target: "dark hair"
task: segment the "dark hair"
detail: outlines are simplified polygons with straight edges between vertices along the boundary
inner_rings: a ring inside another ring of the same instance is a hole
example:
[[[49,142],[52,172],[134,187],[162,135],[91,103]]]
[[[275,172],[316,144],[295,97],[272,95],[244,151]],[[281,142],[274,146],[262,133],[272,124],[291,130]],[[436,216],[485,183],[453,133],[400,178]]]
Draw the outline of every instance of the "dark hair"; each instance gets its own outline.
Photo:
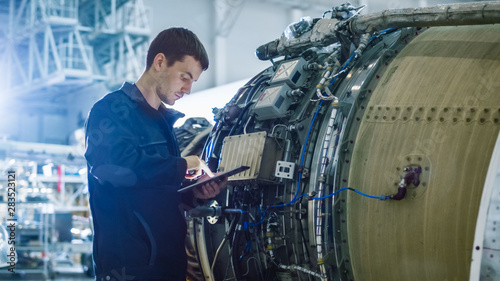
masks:
[[[201,65],[203,70],[207,69],[209,65],[208,55],[203,45],[195,34],[186,28],[176,27],[163,30],[163,31],[158,34],[149,47],[146,62],[146,71],[152,66],[155,56],[159,53],[163,53],[167,59],[168,63],[167,66],[172,66],[175,62],[183,60],[186,55],[193,56]]]

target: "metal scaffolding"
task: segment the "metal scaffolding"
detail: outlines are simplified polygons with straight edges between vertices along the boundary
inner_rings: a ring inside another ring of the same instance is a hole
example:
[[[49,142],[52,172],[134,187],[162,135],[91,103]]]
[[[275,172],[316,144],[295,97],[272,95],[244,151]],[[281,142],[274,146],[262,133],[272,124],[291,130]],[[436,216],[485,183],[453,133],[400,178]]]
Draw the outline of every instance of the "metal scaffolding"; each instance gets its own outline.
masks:
[[[144,6],[142,0],[51,0],[47,1],[35,0],[0,0],[0,63],[1,69],[0,82],[4,91],[20,94],[33,92],[39,90],[48,90],[52,87],[63,88],[104,80],[110,87],[116,85],[117,81],[132,80],[137,79],[143,69],[143,63],[150,33],[148,10]]]

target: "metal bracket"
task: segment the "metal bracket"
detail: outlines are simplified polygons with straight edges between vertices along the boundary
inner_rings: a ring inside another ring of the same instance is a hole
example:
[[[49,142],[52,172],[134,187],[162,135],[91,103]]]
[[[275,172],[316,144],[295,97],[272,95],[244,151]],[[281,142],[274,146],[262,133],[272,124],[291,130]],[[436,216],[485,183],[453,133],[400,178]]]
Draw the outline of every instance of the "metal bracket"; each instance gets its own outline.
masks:
[[[291,162],[281,161],[277,161],[275,173],[275,176],[278,178],[282,178],[293,179],[294,173],[295,163]]]

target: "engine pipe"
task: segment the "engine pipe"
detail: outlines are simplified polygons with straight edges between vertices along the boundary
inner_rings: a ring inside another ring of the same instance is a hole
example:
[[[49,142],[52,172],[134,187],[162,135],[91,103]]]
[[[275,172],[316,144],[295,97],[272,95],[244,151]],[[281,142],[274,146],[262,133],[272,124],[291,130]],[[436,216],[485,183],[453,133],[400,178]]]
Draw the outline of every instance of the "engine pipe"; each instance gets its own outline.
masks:
[[[500,2],[483,2],[479,3],[464,3],[429,7],[397,9],[386,10],[376,13],[358,16],[351,21],[348,28],[351,34],[356,35],[367,33],[371,33],[389,28],[418,27],[443,26],[468,25],[475,25],[500,23]]]
[[[330,80],[334,73],[338,71],[342,67],[338,59],[340,52],[339,48],[337,50],[327,57],[325,61],[324,70],[322,77],[316,87],[317,97],[323,100],[331,100],[335,98],[331,93],[325,86],[328,80]],[[327,96],[323,96],[323,90],[327,91]]]
[[[298,37],[287,38],[283,36],[279,39],[272,41],[257,48],[256,53],[257,57],[262,60],[267,60],[281,56],[299,53],[311,47],[322,47],[330,45],[336,42],[341,42],[341,36],[359,36],[367,33],[370,34],[390,28],[417,27],[445,26],[464,25],[476,25],[500,23],[500,2],[483,2],[479,3],[465,3],[419,8],[396,9],[386,10],[378,13],[363,15],[354,15],[344,20],[334,19],[319,19],[310,30]]]

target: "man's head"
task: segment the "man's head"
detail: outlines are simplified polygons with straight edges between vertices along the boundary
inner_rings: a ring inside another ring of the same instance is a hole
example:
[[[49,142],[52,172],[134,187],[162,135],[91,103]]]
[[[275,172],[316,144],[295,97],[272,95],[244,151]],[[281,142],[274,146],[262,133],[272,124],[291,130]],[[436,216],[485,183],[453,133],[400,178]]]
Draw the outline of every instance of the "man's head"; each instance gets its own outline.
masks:
[[[150,45],[147,56],[147,65],[146,70],[136,83],[150,105],[154,108],[158,108],[161,102],[172,105],[186,94],[190,94],[193,82],[197,81],[203,71],[207,69],[209,64],[207,54],[202,44],[194,33],[184,28],[171,28],[160,32]]]
[[[155,56],[160,53],[164,54],[168,62],[168,66],[172,66],[175,62],[183,60],[185,56],[192,56],[195,60],[199,61],[203,70],[207,69],[209,65],[208,55],[203,45],[195,34],[186,28],[175,27],[173,28],[166,29],[159,33],[152,42],[147,53],[146,70],[147,70],[152,66]]]

